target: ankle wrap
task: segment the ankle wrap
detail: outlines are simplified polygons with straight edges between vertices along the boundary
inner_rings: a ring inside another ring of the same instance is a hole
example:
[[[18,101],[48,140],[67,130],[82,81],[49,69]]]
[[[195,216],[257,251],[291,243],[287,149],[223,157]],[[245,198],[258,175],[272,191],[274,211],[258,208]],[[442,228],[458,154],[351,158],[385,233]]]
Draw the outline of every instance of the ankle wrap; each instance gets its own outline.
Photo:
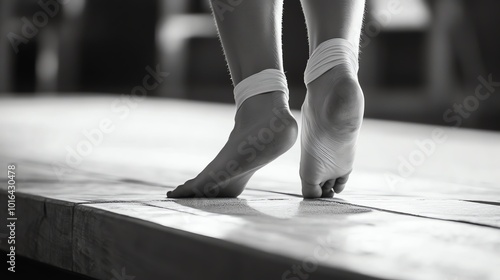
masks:
[[[304,81],[306,85],[312,82],[327,71],[340,64],[345,64],[349,66],[354,73],[358,73],[358,52],[353,44],[346,40],[341,38],[334,38],[321,43],[313,52],[308,60],[304,76]]]
[[[289,95],[286,77],[282,71],[275,69],[267,69],[246,78],[236,85],[234,89],[234,96],[237,108],[238,110],[243,102],[249,98],[259,94],[275,91],[281,91],[285,93],[287,101]]]

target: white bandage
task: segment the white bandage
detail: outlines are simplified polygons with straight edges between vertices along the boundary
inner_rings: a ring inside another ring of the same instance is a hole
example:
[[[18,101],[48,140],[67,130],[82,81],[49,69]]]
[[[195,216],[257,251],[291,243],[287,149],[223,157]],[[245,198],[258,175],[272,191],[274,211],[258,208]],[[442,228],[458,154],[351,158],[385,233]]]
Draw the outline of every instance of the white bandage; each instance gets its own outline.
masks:
[[[259,94],[275,91],[280,91],[284,92],[287,100],[289,95],[286,77],[282,71],[275,69],[267,69],[246,78],[236,85],[234,89],[234,96],[237,109],[239,109],[243,102],[249,98]]]
[[[355,46],[347,40],[340,38],[334,38],[321,43],[312,53],[308,61],[304,75],[304,81],[306,85],[312,82],[327,71],[340,64],[348,65],[354,73],[358,73],[358,52]]]

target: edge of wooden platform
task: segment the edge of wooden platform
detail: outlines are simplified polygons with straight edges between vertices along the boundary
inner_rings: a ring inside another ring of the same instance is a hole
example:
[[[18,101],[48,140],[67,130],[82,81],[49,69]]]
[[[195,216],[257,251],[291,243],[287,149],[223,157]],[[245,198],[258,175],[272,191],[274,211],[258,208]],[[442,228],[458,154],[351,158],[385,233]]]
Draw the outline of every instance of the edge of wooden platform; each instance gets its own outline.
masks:
[[[178,230],[136,218],[96,208],[99,203],[76,203],[17,192],[16,196],[18,224],[16,228],[16,254],[63,269],[99,279],[112,279],[124,269],[128,275],[143,279],[282,279],[283,273],[303,261],[262,251],[227,241]],[[314,273],[314,279],[330,279],[335,276],[344,279],[379,279],[369,276],[338,268],[319,266]],[[2,188],[0,192],[0,202],[3,206],[7,199],[6,189]],[[7,250],[6,243],[0,243],[0,249]],[[6,211],[1,211],[2,220],[6,215]],[[130,202],[131,206],[140,203]]]

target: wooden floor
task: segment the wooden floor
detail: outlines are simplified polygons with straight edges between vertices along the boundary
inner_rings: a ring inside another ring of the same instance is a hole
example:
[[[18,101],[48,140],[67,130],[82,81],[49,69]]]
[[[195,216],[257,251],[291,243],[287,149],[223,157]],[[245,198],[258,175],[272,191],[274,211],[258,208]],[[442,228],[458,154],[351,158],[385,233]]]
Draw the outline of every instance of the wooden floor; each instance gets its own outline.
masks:
[[[298,171],[299,143],[283,156],[257,173],[239,199],[201,199],[183,200],[167,199],[164,193],[199,172],[222,147],[232,126],[234,106],[156,99],[139,102],[109,97],[89,97],[45,98],[32,99],[0,99],[0,123],[1,201],[0,221],[7,221],[6,164],[17,164],[16,215],[16,253],[55,266],[100,279],[241,279],[500,279],[500,133],[487,132],[372,120],[364,120],[355,167],[346,190],[333,199],[301,200]],[[103,121],[115,130],[103,134],[103,139],[90,145],[85,135],[98,128]],[[437,127],[446,136],[444,143],[430,142]],[[85,151],[78,160],[70,151]],[[3,238],[0,248],[7,251],[7,243]]]

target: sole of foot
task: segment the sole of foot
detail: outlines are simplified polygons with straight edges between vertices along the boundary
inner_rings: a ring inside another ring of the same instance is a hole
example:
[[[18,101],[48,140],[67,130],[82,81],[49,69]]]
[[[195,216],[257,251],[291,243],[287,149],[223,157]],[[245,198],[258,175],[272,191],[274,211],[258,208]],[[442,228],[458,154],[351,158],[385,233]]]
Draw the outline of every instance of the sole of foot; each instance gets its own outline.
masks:
[[[301,151],[300,174],[302,182],[302,193],[305,198],[333,197],[334,193],[339,193],[344,189],[353,166],[357,138],[363,117],[364,107],[364,96],[356,76],[345,65],[339,65],[326,72],[307,86],[307,95],[302,110],[303,127],[301,137]]]

